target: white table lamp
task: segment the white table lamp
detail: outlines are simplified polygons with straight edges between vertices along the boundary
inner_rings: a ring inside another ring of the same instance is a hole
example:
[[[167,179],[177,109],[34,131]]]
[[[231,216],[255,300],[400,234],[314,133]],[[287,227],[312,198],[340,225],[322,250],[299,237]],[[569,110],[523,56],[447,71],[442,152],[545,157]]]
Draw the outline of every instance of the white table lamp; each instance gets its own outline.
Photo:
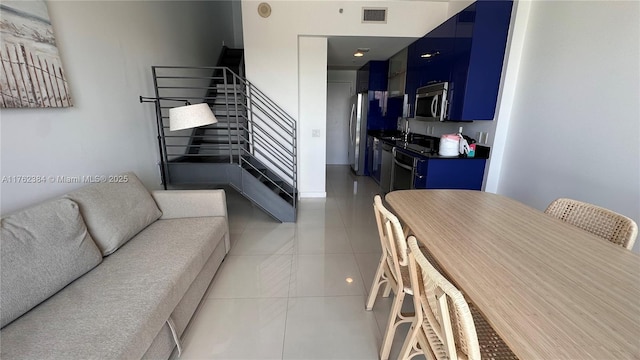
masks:
[[[207,103],[200,103],[198,104],[182,106],[169,109],[170,127],[170,131],[173,131],[192,128],[217,123],[218,121]]]

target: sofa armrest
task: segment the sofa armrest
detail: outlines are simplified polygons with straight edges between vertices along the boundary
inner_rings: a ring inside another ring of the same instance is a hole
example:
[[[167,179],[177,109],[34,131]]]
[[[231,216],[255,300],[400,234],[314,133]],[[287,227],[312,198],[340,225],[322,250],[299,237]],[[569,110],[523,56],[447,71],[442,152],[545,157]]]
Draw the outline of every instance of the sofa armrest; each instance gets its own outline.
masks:
[[[159,190],[152,191],[152,195],[162,213],[161,219],[169,219],[193,217],[197,217],[220,216],[227,217],[226,197],[223,190]]]
[[[226,198],[224,190],[157,190],[151,192],[152,195],[162,213],[161,219],[174,219],[178,218],[219,216],[226,218],[227,228],[225,236],[225,244],[226,252],[230,251],[230,245],[228,225],[228,216],[227,211]]]

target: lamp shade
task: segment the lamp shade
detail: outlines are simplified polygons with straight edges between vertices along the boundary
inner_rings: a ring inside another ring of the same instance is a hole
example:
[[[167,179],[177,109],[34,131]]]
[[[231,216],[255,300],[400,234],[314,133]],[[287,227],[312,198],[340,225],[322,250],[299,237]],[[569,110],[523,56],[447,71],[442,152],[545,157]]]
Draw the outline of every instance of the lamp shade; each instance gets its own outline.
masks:
[[[212,124],[218,122],[207,103],[200,103],[199,104],[189,105],[169,109],[170,127],[170,131],[173,131],[191,128]]]

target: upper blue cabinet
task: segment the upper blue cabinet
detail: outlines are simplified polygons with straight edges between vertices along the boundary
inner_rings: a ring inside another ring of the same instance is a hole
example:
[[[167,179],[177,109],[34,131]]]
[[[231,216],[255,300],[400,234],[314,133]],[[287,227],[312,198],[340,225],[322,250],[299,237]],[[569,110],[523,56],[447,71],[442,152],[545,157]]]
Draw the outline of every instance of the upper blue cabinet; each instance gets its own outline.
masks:
[[[511,15],[512,1],[477,1],[408,47],[406,92],[409,96],[410,112],[409,116],[413,116],[417,88],[433,83],[442,82],[449,82],[448,101],[448,121],[492,120],[494,116]]]
[[[382,61],[370,61],[359,69],[357,73],[356,87],[357,93],[361,93],[369,91],[386,91],[387,87],[387,77],[389,62],[386,60]]]
[[[433,83],[449,81],[452,65],[455,60],[454,56],[456,31],[456,17],[453,17],[426,35],[410,45],[408,49],[406,94],[408,94],[409,102],[410,117],[414,116],[416,94],[416,90],[420,87]]]

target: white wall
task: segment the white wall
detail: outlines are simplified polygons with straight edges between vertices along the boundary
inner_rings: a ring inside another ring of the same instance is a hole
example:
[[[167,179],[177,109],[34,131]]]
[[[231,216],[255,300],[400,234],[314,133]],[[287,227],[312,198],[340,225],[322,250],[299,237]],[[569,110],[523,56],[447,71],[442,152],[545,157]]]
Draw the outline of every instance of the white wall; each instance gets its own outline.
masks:
[[[525,42],[507,139],[498,192],[540,209],[557,197],[569,197],[606,207],[640,221],[640,61],[640,2],[568,2],[532,2]],[[638,251],[640,242],[636,242],[634,249]]]
[[[321,134],[326,134],[326,105],[318,108],[316,104],[326,104],[327,92],[326,70],[327,66],[327,37],[312,37],[300,36],[298,46],[300,51],[299,56],[299,87],[300,91],[299,100],[299,134],[310,134],[315,130],[319,130]],[[311,136],[306,137],[302,136],[299,141],[299,157],[306,160],[299,162],[299,192],[304,193],[306,197],[326,197],[326,191],[319,191],[325,187],[326,136],[315,137]],[[320,169],[317,164],[324,164]]]
[[[49,1],[48,6],[64,68],[69,81],[75,106],[67,109],[2,109],[0,126],[1,138],[1,176],[31,175],[56,176],[109,175],[133,169],[150,188],[160,188],[154,109],[153,104],[139,104],[138,95],[154,95],[150,66],[155,65],[213,65],[217,59],[222,41],[233,43],[233,33],[228,27],[230,5],[218,8],[219,2],[159,1]],[[14,184],[2,183],[1,188],[1,213],[6,213],[78,188],[82,184]]]
[[[339,82],[350,83],[352,91],[351,90],[351,95],[356,95],[356,86],[357,70],[327,70],[327,82]]]
[[[309,42],[303,40],[309,53],[303,53],[299,47],[299,36],[363,36],[420,37],[447,19],[448,2],[396,1],[269,1],[273,11],[269,18],[261,18],[257,12],[258,1],[242,0],[243,37],[245,48],[246,77],[299,121],[299,185],[301,197],[314,196],[325,193],[325,163],[317,161],[311,154],[320,153],[325,154],[326,139],[325,128],[326,118],[305,113],[309,109],[326,111],[326,96],[314,97],[302,92],[313,89],[326,89],[327,70],[315,66],[300,70],[299,65],[306,57],[323,57],[326,64],[326,49],[322,50],[320,41]],[[388,23],[383,25],[360,23],[362,6],[388,7]],[[322,129],[321,138],[312,138],[312,129]],[[315,85],[304,79],[305,88],[300,88],[301,78],[317,79]],[[301,98],[306,96],[305,109],[301,107]],[[309,148],[317,144],[319,148]]]
[[[447,12],[447,18],[449,18],[456,14],[467,7],[472,4],[475,0],[449,0],[449,4]]]
[[[233,47],[238,48],[244,48],[243,40],[242,17],[242,8],[241,1],[237,0],[229,0],[232,6],[233,28],[233,34],[234,42]]]

